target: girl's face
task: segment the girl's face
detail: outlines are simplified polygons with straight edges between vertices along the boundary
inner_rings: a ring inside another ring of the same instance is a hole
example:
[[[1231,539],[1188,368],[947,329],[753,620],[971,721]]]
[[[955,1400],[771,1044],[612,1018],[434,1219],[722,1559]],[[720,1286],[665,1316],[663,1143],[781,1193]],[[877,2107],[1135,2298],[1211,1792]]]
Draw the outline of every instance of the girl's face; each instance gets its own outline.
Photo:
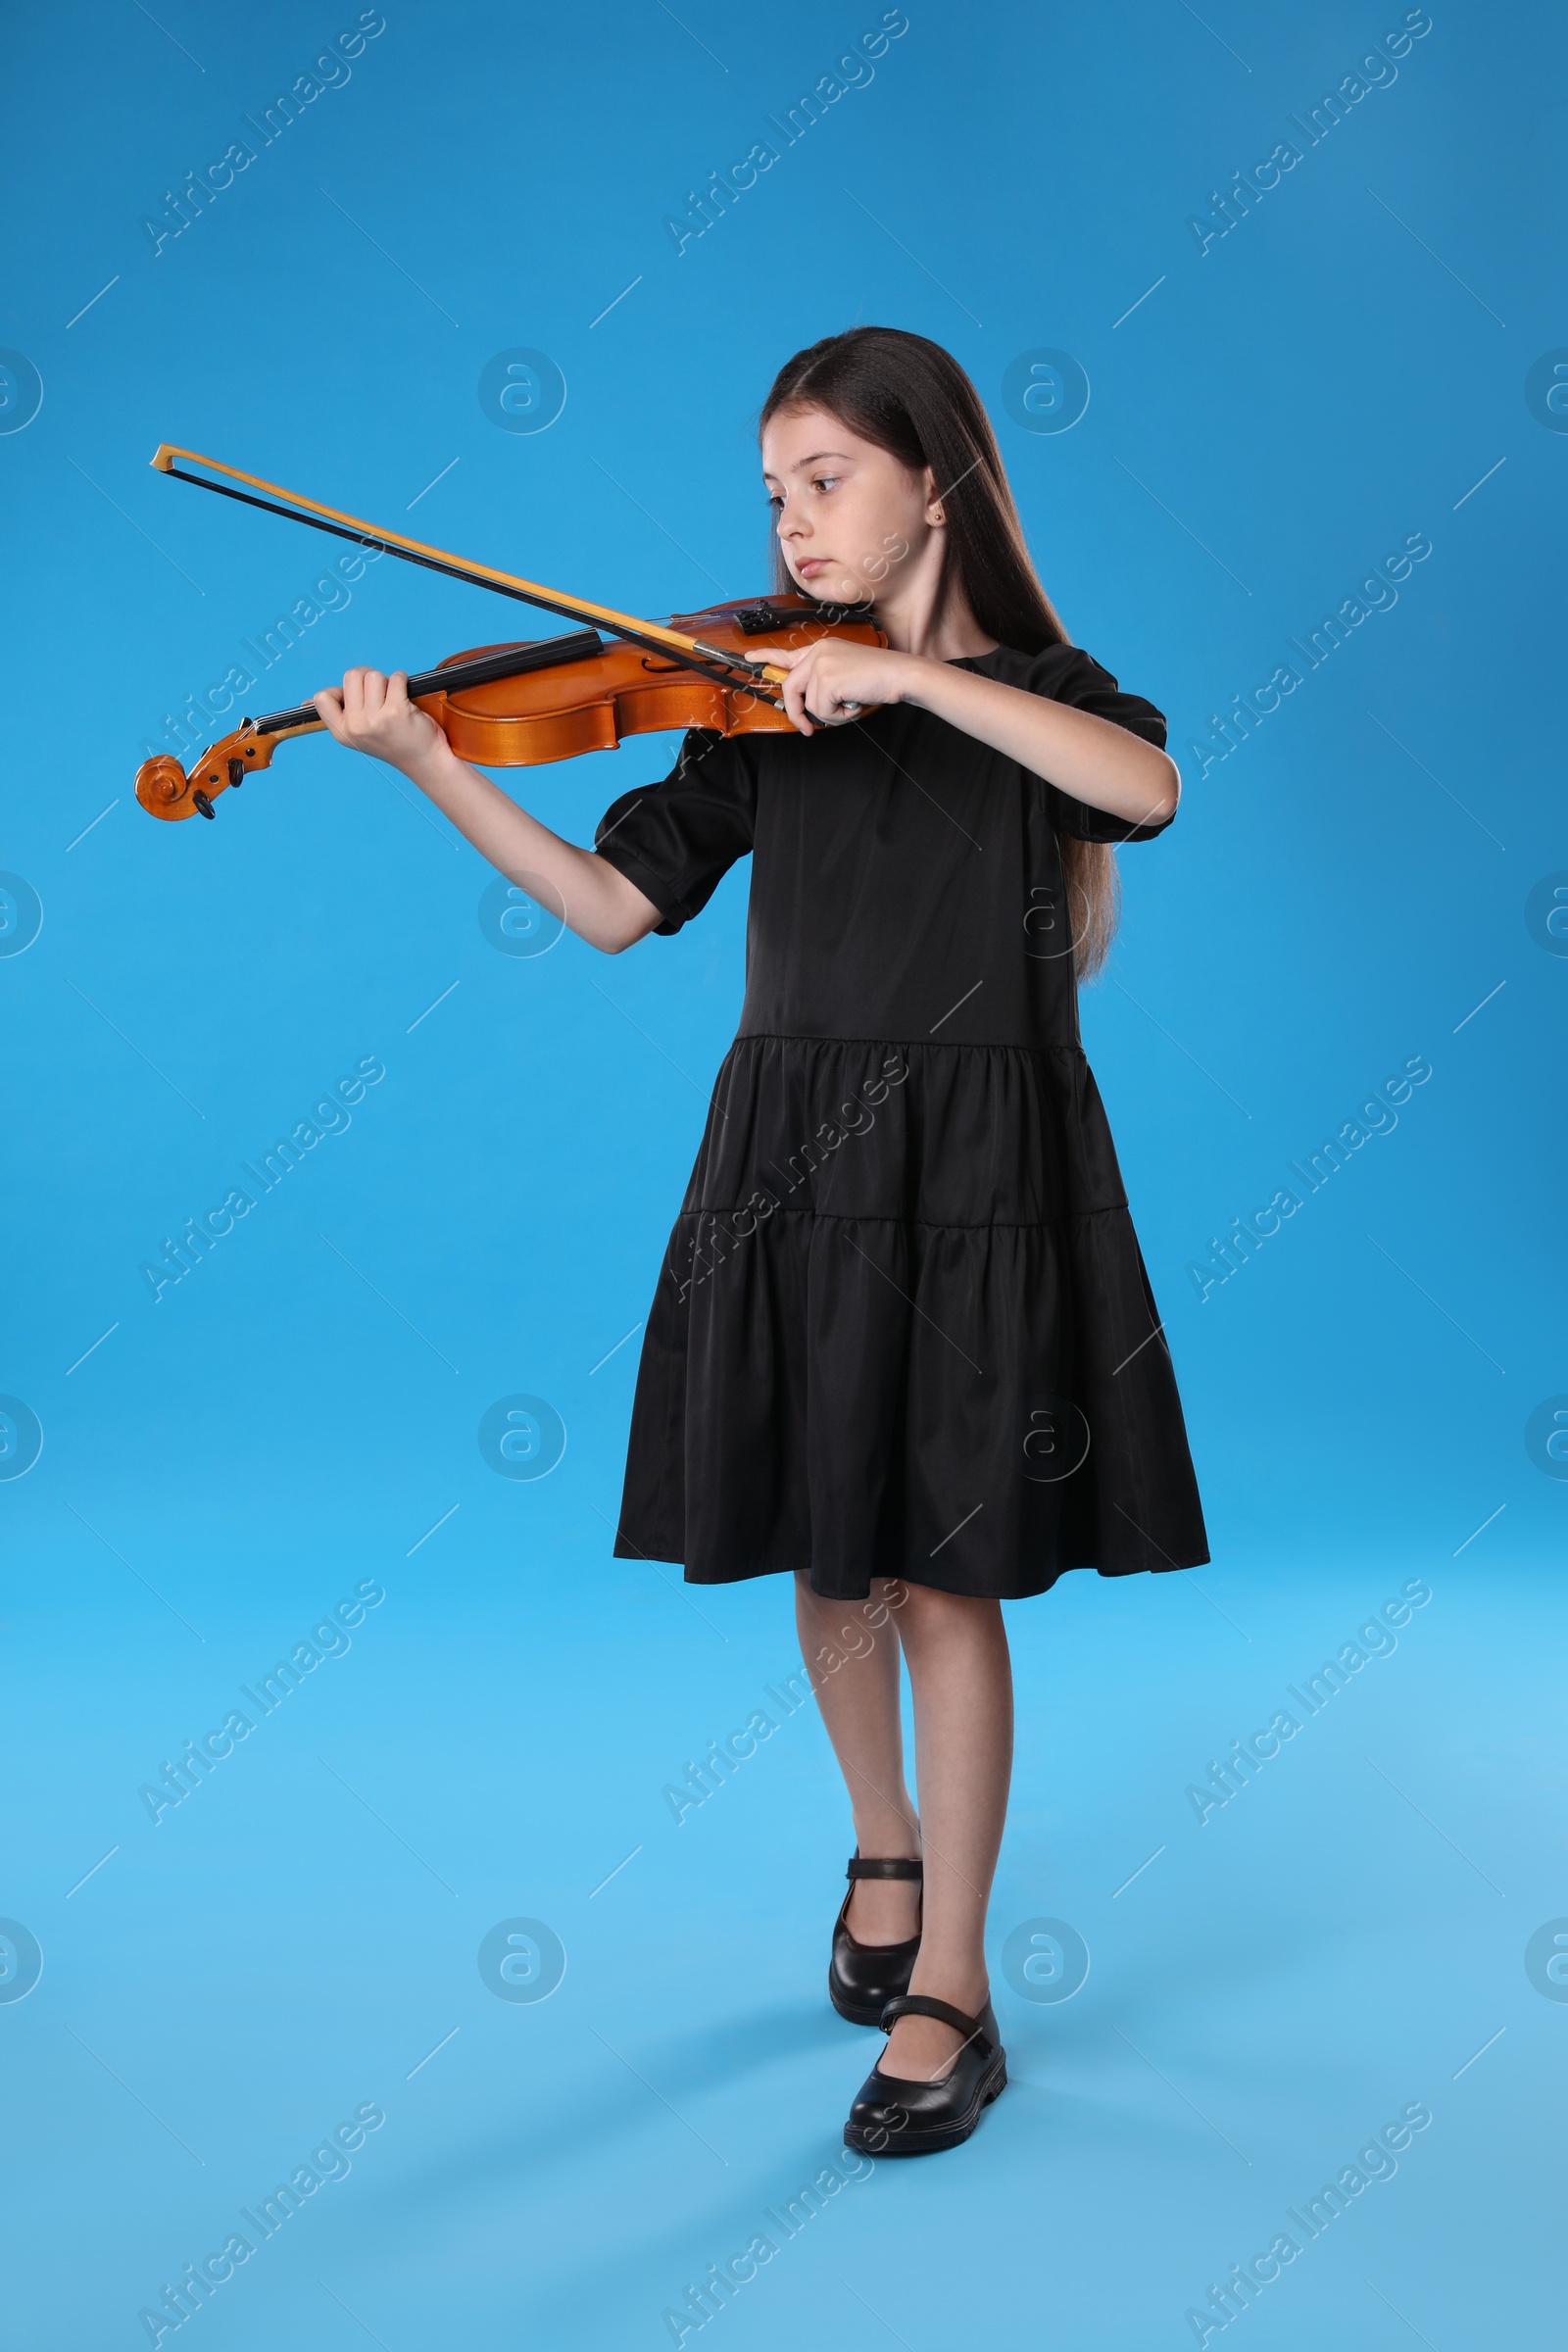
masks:
[[[762,468],[788,571],[804,592],[823,602],[856,603],[874,600],[910,572],[937,528],[930,471],[910,472],[889,452],[863,439],[827,411],[812,407],[780,412],[769,420],[762,437]]]

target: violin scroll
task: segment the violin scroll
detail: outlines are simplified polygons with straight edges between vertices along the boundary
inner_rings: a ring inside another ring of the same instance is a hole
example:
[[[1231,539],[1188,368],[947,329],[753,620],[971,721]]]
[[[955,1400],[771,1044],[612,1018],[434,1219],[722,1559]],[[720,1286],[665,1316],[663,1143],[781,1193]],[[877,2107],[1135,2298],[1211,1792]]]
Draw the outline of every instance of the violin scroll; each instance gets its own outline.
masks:
[[[158,755],[144,761],[137,771],[135,782],[136,797],[142,806],[156,815],[172,818],[190,813],[190,808],[173,805],[186,799],[189,790],[186,777],[177,760],[172,755]]]
[[[157,817],[172,821],[198,814],[209,819],[215,815],[213,802],[219,794],[270,765],[274,747],[281,735],[259,733],[256,721],[245,717],[238,729],[202,753],[187,775],[172,754],[154,755],[137,769],[134,794],[142,807]]]

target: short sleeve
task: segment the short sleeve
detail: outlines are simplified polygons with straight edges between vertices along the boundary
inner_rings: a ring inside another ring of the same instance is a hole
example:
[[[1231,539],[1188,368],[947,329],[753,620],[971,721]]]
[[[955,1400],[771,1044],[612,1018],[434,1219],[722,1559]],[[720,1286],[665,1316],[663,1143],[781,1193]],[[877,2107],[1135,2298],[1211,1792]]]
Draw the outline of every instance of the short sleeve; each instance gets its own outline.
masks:
[[[595,834],[595,851],[635,885],[662,912],[658,933],[670,936],[703,908],[730,865],[753,849],[756,798],[753,765],[736,740],[695,729],[686,734],[673,772],[661,783],[639,788],[616,799],[601,818]]]
[[[1029,689],[1124,727],[1163,751],[1167,736],[1165,716],[1146,698],[1120,691],[1116,678],[1080,648],[1056,644],[1033,657],[1024,684]],[[1110,843],[1133,842],[1154,838],[1172,822],[1172,816],[1139,825],[1074,798],[1047,782],[1056,830],[1090,842]]]

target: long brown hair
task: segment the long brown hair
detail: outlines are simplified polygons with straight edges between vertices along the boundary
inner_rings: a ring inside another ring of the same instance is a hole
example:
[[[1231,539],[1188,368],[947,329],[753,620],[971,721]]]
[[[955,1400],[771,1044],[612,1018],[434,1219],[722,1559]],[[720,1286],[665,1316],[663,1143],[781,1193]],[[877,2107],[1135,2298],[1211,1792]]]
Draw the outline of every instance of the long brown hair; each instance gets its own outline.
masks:
[[[858,326],[808,346],[782,367],[761,409],[760,431],[780,410],[819,405],[863,439],[886,450],[912,472],[931,467],[946,521],[942,597],[959,587],[980,629],[1003,645],[1027,654],[1071,642],[1033,566],[991,422],[974,385],[951,353],[926,337],[888,327]],[[1062,834],[1060,847],[1070,906],[1077,978],[1094,979],[1105,961],[1119,916],[1119,883],[1113,848]],[[794,586],[774,539],[775,586],[781,590]]]

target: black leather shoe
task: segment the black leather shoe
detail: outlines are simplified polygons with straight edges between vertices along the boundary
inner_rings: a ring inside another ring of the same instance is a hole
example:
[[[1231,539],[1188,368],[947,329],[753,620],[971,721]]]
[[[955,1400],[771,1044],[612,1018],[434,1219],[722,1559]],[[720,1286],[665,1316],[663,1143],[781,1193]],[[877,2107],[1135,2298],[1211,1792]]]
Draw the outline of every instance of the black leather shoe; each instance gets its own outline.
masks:
[[[874,2067],[854,2102],[844,2134],[845,2145],[861,2152],[892,2157],[936,2152],[958,2145],[972,2133],[983,2108],[1006,2085],[1005,2056],[989,1997],[977,2018],[932,1996],[906,1994],[888,2001],[880,2022],[886,2032],[904,2014],[927,2015],[945,2022],[966,2037],[949,2070],[936,2082],[916,2082],[889,2076]]]
[[[846,1875],[852,1883],[834,1928],[828,1983],[829,1996],[837,2012],[852,2023],[878,2026],[889,1999],[906,1993],[921,1936],[891,1945],[866,1945],[854,1939],[845,1924],[856,1879],[923,1880],[923,1865],[918,1859],[856,1857],[849,1861]]]

